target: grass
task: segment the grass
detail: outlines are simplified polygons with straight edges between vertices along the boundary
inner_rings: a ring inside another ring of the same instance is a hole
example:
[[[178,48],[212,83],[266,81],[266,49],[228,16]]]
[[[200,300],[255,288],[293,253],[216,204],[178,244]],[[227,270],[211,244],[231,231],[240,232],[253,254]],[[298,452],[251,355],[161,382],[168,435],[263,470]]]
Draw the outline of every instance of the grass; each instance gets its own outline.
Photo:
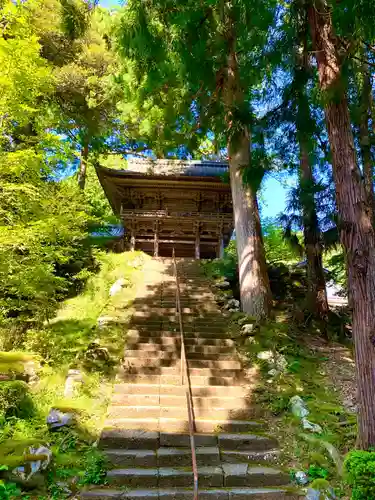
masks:
[[[119,254],[99,253],[100,271],[90,277],[82,293],[63,302],[55,317],[37,329],[31,329],[26,332],[23,351],[0,353],[0,364],[17,365],[35,359],[39,380],[31,386],[24,384],[26,390],[27,412],[20,416],[7,407],[2,414],[0,404],[0,466],[7,470],[0,471],[0,476],[8,476],[13,467],[23,461],[24,450],[33,445],[47,445],[53,452],[53,463],[48,469],[48,478],[39,486],[37,496],[30,497],[25,493],[3,493],[0,487],[0,498],[19,498],[58,499],[67,498],[68,490],[73,491],[85,484],[98,484],[105,480],[105,463],[102,455],[96,447],[111,392],[116,365],[121,357],[125,342],[125,332],[132,310],[132,304],[135,294],[135,285],[141,276],[142,259],[148,258],[138,253],[128,253]],[[48,430],[46,418],[51,408],[74,414],[74,424],[54,432]],[[64,388],[68,369],[79,369],[82,375],[82,382],[77,385],[72,399],[64,397]],[[98,360],[86,359],[85,352],[93,341],[108,351],[109,359]],[[129,285],[110,298],[109,289],[118,278],[127,278]],[[111,321],[99,328],[98,319],[102,316],[110,317]],[[9,480],[7,489],[17,491]],[[15,394],[19,395],[21,389],[17,387]],[[17,404],[9,403],[10,409]]]
[[[327,359],[325,355],[318,354],[314,347],[317,339],[297,327],[285,313],[281,313],[273,319],[257,325],[251,337],[246,338],[240,337],[240,349],[251,365],[258,368],[258,377],[253,392],[253,403],[262,407],[265,421],[273,435],[278,438],[281,450],[280,465],[290,470],[292,477],[295,471],[305,471],[311,481],[318,479],[328,480],[335,489],[337,495],[343,494],[342,462],[345,454],[355,446],[356,432],[356,416],[347,412],[342,405],[339,395],[328,378],[323,365]],[[290,408],[290,399],[298,394],[306,404],[310,413],[307,418],[312,422],[322,426],[322,434],[315,434],[303,429],[300,419],[292,414]],[[275,376],[268,373],[274,366],[273,362],[257,358],[260,352],[270,351],[276,355],[282,355],[287,362],[285,370]]]
[[[357,431],[355,414],[348,413],[343,406],[339,394],[326,373],[325,364],[329,355],[330,344],[323,341],[319,335],[319,330],[313,323],[308,325],[294,318],[292,305],[280,301],[272,319],[255,324],[255,328],[248,337],[241,335],[238,321],[244,317],[244,313],[233,313],[227,335],[237,336],[237,342],[244,359],[253,369],[252,405],[260,410],[263,422],[267,425],[270,434],[278,439],[280,447],[279,465],[283,468],[289,470],[292,478],[297,471],[304,471],[313,485],[327,485],[327,481],[334,489],[338,498],[346,495],[342,468],[343,459],[347,452],[354,448]],[[322,434],[315,434],[303,429],[300,419],[292,414],[290,407],[290,399],[297,395],[301,396],[310,411],[308,419],[322,427]],[[222,279],[221,276],[234,276],[228,258],[201,264],[206,275],[213,279]],[[269,374],[270,370],[275,369],[275,359],[281,355],[285,361],[285,369],[276,374]],[[267,351],[272,352],[272,360],[259,359],[258,354]],[[222,299],[223,292],[217,291],[218,300]],[[249,323],[254,323],[254,318],[249,318]]]

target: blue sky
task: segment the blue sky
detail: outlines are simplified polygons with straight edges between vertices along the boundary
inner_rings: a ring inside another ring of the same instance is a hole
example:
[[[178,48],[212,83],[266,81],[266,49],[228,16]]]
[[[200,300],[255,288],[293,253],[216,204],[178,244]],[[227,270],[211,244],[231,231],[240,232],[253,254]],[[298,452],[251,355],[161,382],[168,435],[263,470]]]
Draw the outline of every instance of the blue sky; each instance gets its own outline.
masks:
[[[121,5],[122,3],[121,1],[109,0],[100,0],[99,4],[102,6],[106,8],[111,7],[118,6],[116,5]]]
[[[285,186],[285,182],[281,182],[281,181],[272,177],[267,177],[262,184],[260,200],[262,217],[274,217],[276,216],[285,209],[286,199],[288,188]],[[99,4],[104,7],[115,7],[125,2],[127,0],[100,0]]]
[[[279,213],[284,211],[286,203],[286,198],[288,190],[286,186],[278,180],[274,178],[270,177],[264,180],[261,190],[260,202],[262,218],[269,217],[276,217]]]

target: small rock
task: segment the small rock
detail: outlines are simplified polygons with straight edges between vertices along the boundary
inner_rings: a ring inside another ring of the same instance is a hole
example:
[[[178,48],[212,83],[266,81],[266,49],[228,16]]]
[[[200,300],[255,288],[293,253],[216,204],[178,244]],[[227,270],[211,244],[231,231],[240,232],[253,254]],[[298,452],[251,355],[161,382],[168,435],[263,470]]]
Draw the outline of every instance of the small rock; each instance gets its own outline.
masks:
[[[262,351],[257,354],[257,358],[261,360],[267,360],[267,361],[272,359],[273,357],[273,352],[271,351]]]
[[[298,485],[305,485],[309,483],[308,477],[306,473],[302,471],[299,471],[295,473],[295,479]]]
[[[119,278],[111,287],[109,293],[110,296],[113,296],[121,291],[123,287],[124,287],[130,284],[129,280],[128,280],[124,278]]]
[[[338,497],[336,497],[332,488],[330,488],[326,491],[318,490],[312,488],[308,488],[306,494],[306,500],[334,500]]]
[[[107,348],[105,347],[101,347],[100,345],[100,341],[98,340],[93,340],[89,345],[86,352],[84,353],[84,357],[86,361],[108,361],[110,358],[109,352]]]
[[[249,335],[253,333],[255,326],[254,324],[244,324],[241,329],[242,333],[246,335]]]
[[[269,376],[274,377],[275,377],[281,373],[275,369],[271,369],[268,373]]]
[[[234,313],[238,312],[241,310],[238,308],[232,308],[227,310],[229,311],[227,312]]]
[[[225,280],[220,282],[219,282],[215,284],[216,287],[221,290],[225,290],[230,289],[231,286],[229,282]]]
[[[50,430],[55,430],[62,427],[71,425],[73,423],[74,419],[74,414],[72,413],[64,413],[58,410],[52,408],[49,413],[46,420],[48,426]]]
[[[28,384],[34,384],[38,382],[39,380],[38,372],[40,368],[40,364],[37,361],[33,360],[29,360],[31,361],[24,362],[24,372],[26,376]]]
[[[275,358],[274,356],[274,361],[276,368],[279,372],[285,372],[288,366],[288,363],[286,359],[282,354],[276,353]]]
[[[97,323],[99,328],[103,328],[106,325],[111,323],[115,323],[117,319],[113,317],[109,316],[102,316],[97,319]]]
[[[24,454],[29,456],[36,455],[45,457],[35,461],[29,460],[25,461],[25,464],[18,467],[12,470],[12,473],[17,476],[23,480],[28,481],[38,472],[46,469],[48,466],[52,458],[52,452],[47,447],[43,446],[36,447],[31,447],[25,450]]]
[[[76,387],[83,383],[83,378],[82,374],[80,370],[70,369],[67,376],[65,383],[64,392],[64,397],[69,398],[73,397],[75,394]]]
[[[256,343],[256,339],[252,337],[248,337],[245,341],[245,344],[251,345]]]
[[[295,396],[290,399],[290,403],[292,414],[302,419],[303,418],[308,416],[309,414],[309,410],[308,410],[306,405],[302,398],[299,396]]]
[[[302,418],[302,425],[305,430],[308,430],[315,433],[319,433],[319,435],[323,431],[320,425],[311,422],[306,418]]]

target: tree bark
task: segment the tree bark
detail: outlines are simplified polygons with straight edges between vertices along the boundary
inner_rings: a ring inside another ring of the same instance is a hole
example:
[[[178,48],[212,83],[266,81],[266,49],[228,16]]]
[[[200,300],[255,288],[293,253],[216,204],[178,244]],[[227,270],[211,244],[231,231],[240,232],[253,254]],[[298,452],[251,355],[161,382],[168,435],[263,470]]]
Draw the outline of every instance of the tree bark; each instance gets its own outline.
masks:
[[[305,190],[305,197],[307,194],[307,199],[302,202],[303,212],[304,243],[307,263],[308,295],[307,300],[311,312],[322,320],[327,321],[329,309],[327,298],[325,277],[323,268],[322,257],[323,252],[314,196],[311,190],[314,181],[307,149],[302,140],[300,140],[300,181],[301,189]]]
[[[254,317],[261,318],[269,315],[271,307],[271,294],[266,265],[258,205],[255,193],[249,188],[244,187],[242,179],[242,168],[249,165],[250,141],[248,130],[242,130],[241,137],[229,142],[228,147],[229,156],[231,189],[232,193],[238,258],[240,289],[242,310]]]
[[[81,150],[80,163],[78,173],[78,185],[80,189],[84,190],[85,188],[87,173],[88,158],[89,152],[89,141],[85,141]]]
[[[362,75],[363,79],[361,93],[360,122],[359,126],[360,138],[360,144],[363,167],[363,174],[365,183],[365,187],[372,213],[372,219],[374,219],[374,205],[373,170],[370,135],[369,124],[371,116],[371,109],[372,91],[368,65],[363,63],[363,68]]]
[[[318,0],[308,7],[309,21],[318,69],[320,86],[325,96],[325,111],[328,134],[331,146],[341,240],[346,252],[348,261],[348,283],[353,303],[353,336],[355,347],[358,400],[358,420],[359,428],[358,445],[364,449],[375,446],[375,238],[368,198],[357,162],[348,106],[341,70],[341,62],[336,45],[337,41],[332,24],[331,13],[324,0]]]
[[[271,293],[266,264],[257,199],[254,190],[249,186],[244,187],[242,178],[243,168],[250,168],[250,152],[251,142],[248,127],[235,120],[234,110],[245,106],[239,79],[239,70],[235,48],[234,22],[230,19],[228,33],[228,60],[227,75],[224,92],[228,130],[228,148],[230,176],[233,204],[238,258],[240,289],[242,310],[247,313],[257,318],[267,317],[271,309]]]

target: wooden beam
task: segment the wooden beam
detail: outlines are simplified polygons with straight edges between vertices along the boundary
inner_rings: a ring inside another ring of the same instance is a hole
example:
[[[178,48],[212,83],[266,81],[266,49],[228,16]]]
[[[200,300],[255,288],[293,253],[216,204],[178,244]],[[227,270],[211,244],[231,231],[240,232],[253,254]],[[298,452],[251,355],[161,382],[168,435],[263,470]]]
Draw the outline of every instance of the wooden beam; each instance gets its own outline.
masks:
[[[162,242],[163,243],[184,244],[195,245],[195,240],[190,240],[168,239],[160,239],[158,240],[159,246]],[[136,241],[140,243],[148,243],[153,244],[155,240],[148,238],[138,238],[137,236]],[[216,245],[218,244],[214,241],[200,241],[200,245],[218,246]]]

